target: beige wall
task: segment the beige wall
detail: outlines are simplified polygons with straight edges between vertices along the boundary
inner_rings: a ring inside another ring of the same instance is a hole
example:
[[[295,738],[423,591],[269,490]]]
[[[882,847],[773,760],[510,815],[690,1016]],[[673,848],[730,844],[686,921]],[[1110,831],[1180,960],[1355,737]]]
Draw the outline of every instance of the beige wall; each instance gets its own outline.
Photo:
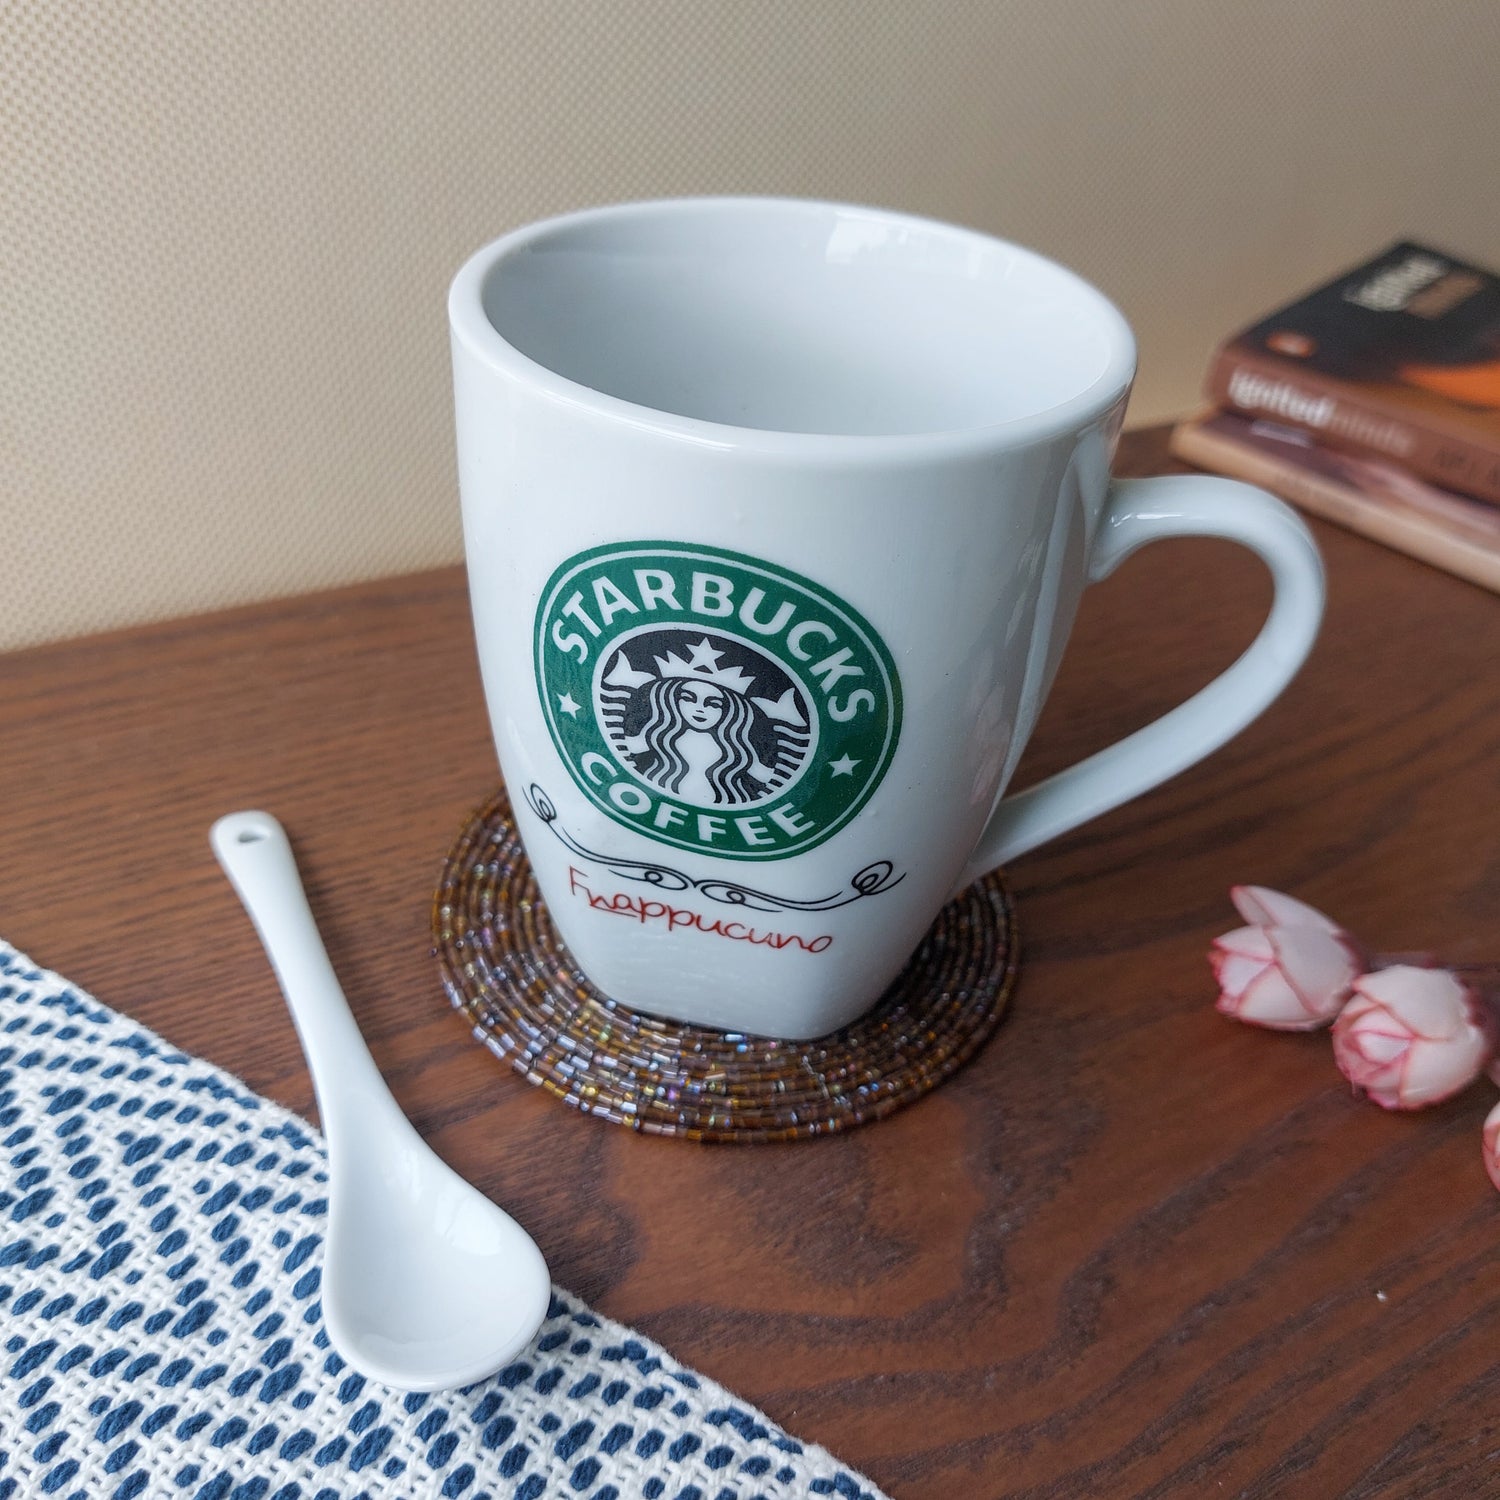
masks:
[[[631,197],[723,191],[823,195],[899,206],[1000,232],[1074,264],[1119,302],[1140,333],[1143,367],[1131,420],[1155,420],[1189,405],[1215,335],[1403,231],[1500,263],[1500,198],[1493,175],[1500,136],[1500,7],[1492,0],[1269,0],[834,0],[198,0],[0,0],[0,304],[5,310],[0,366],[0,646],[452,561],[461,550],[451,451],[444,294],[466,253],[509,226],[572,206]]]

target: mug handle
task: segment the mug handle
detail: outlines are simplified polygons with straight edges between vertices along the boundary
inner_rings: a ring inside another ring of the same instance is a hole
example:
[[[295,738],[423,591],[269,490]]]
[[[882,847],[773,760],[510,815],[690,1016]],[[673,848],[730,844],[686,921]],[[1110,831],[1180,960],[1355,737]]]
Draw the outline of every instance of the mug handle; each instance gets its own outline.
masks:
[[[1259,636],[1236,662],[1199,692],[1154,722],[1062,772],[999,802],[962,879],[965,885],[998,866],[1151,789],[1210,754],[1250,724],[1278,697],[1304,662],[1314,642],[1322,616],[1325,595],[1322,562],[1310,532],[1290,508],[1264,491],[1236,481],[1202,475],[1113,481],[1090,561],[1087,581],[1098,582],[1143,544],[1171,536],[1211,536],[1238,542],[1260,555],[1272,574],[1276,596]]]

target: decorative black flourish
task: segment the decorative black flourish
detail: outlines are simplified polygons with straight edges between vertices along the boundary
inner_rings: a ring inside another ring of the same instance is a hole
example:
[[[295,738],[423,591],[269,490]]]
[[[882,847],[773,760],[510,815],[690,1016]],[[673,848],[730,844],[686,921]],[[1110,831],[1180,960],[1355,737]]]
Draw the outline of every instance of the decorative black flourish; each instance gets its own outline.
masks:
[[[904,875],[895,875],[892,861],[882,859],[861,869],[848,881],[846,888],[828,897],[810,900],[782,897],[723,879],[694,879],[677,870],[653,862],[613,858],[595,852],[580,844],[559,824],[556,806],[538,784],[531,784],[526,799],[537,816],[571,852],[603,866],[617,876],[667,890],[695,889],[717,903],[769,912],[788,910],[815,912],[831,910],[880,893],[902,882]]]
[[[900,883],[904,876],[895,876],[891,860],[881,860],[863,868],[851,878],[846,889],[832,896],[813,900],[802,900],[777,896],[732,882],[712,879],[692,882],[699,891],[714,901],[764,911],[790,910],[825,911],[846,905],[865,897],[875,895]]]
[[[618,859],[597,854],[578,843],[559,825],[557,809],[543,789],[533,782],[527,793],[527,800],[538,817],[568,849],[582,857],[604,865],[613,873],[623,878],[638,881],[666,890],[685,890],[696,884],[690,878],[673,869],[646,861]]]

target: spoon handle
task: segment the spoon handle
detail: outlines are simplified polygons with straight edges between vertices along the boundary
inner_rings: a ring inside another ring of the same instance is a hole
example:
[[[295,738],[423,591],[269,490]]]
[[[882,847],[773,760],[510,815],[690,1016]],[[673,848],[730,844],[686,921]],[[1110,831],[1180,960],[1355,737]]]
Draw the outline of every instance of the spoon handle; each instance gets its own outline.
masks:
[[[269,958],[294,1021],[311,1074],[323,1128],[331,1152],[335,1150],[341,1115],[350,1108],[350,1118],[370,1119],[371,1110],[404,1120],[369,1052],[335,974],[306,899],[289,840],[277,819],[262,811],[241,811],[224,816],[213,825],[209,839],[219,862],[251,918]]]

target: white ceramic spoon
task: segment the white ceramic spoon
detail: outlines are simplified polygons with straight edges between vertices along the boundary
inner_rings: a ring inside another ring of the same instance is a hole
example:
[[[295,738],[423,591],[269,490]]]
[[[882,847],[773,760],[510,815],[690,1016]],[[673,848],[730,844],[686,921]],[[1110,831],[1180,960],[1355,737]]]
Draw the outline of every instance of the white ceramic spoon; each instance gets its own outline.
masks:
[[[531,1341],[549,1306],[550,1280],[542,1255],[524,1229],[433,1154],[403,1115],[371,1057],[334,974],[306,900],[289,842],[280,824],[267,813],[244,810],[219,819],[209,835],[216,855],[254,922],[285,995],[309,1065],[328,1148],[330,1191],[321,1294],[324,1323],[334,1348],[356,1369],[395,1388],[424,1391],[464,1386],[497,1371]]]

